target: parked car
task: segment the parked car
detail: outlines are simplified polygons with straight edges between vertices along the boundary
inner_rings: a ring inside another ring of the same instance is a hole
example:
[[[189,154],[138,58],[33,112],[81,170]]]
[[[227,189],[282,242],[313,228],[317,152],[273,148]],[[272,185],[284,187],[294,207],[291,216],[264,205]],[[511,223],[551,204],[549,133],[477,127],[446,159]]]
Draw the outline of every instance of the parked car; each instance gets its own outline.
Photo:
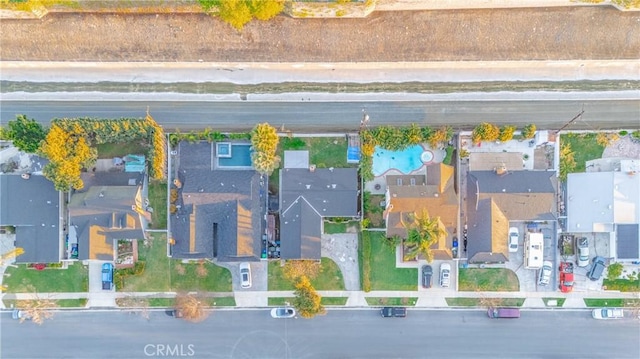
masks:
[[[548,261],[544,261],[543,264],[542,268],[540,269],[539,278],[538,284],[541,286],[545,286],[549,284],[550,280],[550,277],[553,270],[553,266],[552,262]]]
[[[560,275],[559,279],[560,283],[559,287],[562,293],[568,293],[572,291],[574,282],[573,263],[567,262],[561,262],[559,267]]]
[[[584,267],[588,266],[589,262],[589,242],[587,237],[581,237],[576,242],[576,251],[577,263],[578,267]]]
[[[449,287],[450,283],[450,276],[451,268],[450,264],[446,263],[442,263],[440,266],[440,285],[445,288]]]
[[[244,263],[240,263],[239,269],[240,273],[241,283],[241,287],[247,289],[245,288],[250,288],[252,284],[251,277],[251,273],[250,264],[246,262],[242,262]]]
[[[30,320],[31,318],[31,316],[24,311],[23,310],[15,309],[12,312],[12,318],[16,320]]]
[[[588,278],[593,281],[600,279],[605,268],[605,260],[602,256],[598,256],[593,259],[593,263],[592,266],[588,272],[587,275]]]
[[[509,252],[517,252],[518,250],[519,230],[515,227],[511,227],[509,230]]]
[[[421,267],[422,273],[422,284],[424,288],[431,288],[433,271],[432,267],[429,265],[425,265]]]
[[[500,318],[520,318],[520,313],[519,309],[515,308],[500,308],[490,307],[487,312],[488,316],[493,319]]]
[[[612,308],[601,308],[597,309],[592,310],[592,317],[595,319],[620,319],[624,317],[624,314],[622,309]]]
[[[407,313],[407,309],[404,307],[385,307],[381,309],[381,316],[384,317],[406,317]]]
[[[171,316],[178,319],[181,318],[183,318],[184,314],[183,315],[182,309],[170,309],[165,311],[165,313],[169,316]]]
[[[102,289],[105,290],[111,290],[113,286],[113,265],[110,263],[104,263],[102,266]]]
[[[271,311],[271,316],[272,318],[281,319],[291,318],[295,317],[296,313],[295,309],[290,307],[280,307],[278,308],[273,308]]]

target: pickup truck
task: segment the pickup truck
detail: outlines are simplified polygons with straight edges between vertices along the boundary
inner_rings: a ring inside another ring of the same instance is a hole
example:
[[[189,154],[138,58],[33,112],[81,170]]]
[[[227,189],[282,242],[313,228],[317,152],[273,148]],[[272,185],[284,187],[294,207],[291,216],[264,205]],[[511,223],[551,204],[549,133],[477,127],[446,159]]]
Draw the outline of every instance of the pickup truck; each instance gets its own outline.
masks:
[[[384,317],[406,317],[407,311],[408,310],[404,307],[385,307],[381,309],[381,316]]]
[[[572,291],[574,282],[573,263],[567,262],[561,262],[559,269],[560,275],[560,279],[559,277],[560,282],[559,289],[564,293],[568,293]]]
[[[110,263],[104,263],[102,266],[102,289],[105,290],[111,290],[113,286],[113,265]]]

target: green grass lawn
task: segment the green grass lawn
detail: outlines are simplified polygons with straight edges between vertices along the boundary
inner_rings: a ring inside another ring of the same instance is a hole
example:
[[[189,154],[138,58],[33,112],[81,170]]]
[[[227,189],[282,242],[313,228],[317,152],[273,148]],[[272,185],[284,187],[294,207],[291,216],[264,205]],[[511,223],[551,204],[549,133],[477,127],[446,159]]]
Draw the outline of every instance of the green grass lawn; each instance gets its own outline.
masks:
[[[477,307],[487,306],[485,305],[486,300],[482,298],[472,298],[456,297],[454,298],[445,298],[447,305],[452,306]],[[501,298],[492,300],[493,305],[498,306],[504,306],[519,307],[523,305],[525,298]]]
[[[326,221],[324,223],[324,233],[327,234],[351,233],[355,233],[359,231],[359,221],[353,221],[341,223],[334,223]]]
[[[384,232],[368,232],[370,237],[371,246],[370,271],[371,290],[407,290],[412,291],[417,290],[418,280],[418,268],[396,268],[395,250],[393,250],[384,244]]]
[[[367,303],[372,306],[415,306],[417,301],[417,297],[365,297]]]
[[[151,218],[151,228],[156,229],[166,229],[167,225],[167,186],[166,182],[150,181],[148,191],[149,203],[153,210]]]
[[[499,268],[486,268],[482,269],[478,268],[461,268],[459,271],[459,291],[519,291],[519,282],[515,273],[509,269]]]
[[[593,299],[585,298],[584,301],[587,307],[636,307],[640,306],[640,299],[613,298],[606,298],[600,299],[602,298]]]
[[[283,306],[287,304],[285,303],[292,303],[294,299],[294,297],[269,297],[268,300],[268,305],[271,306]]]
[[[56,304],[57,303],[59,307],[66,308],[64,307],[76,308],[80,307],[81,308],[86,306],[88,300],[86,298],[83,298],[79,299],[62,299],[56,300]]]
[[[372,228],[384,228],[385,223],[383,217],[384,207],[380,206],[380,203],[385,200],[385,195],[373,195],[365,191],[364,200],[364,218],[369,219],[371,229]]]
[[[35,291],[39,293],[52,292],[86,292],[88,289],[88,269],[78,262],[71,265],[66,269],[47,269],[39,271],[34,269],[27,268],[27,265],[22,264],[15,267],[12,266],[7,268],[3,279],[3,283],[7,288],[6,292],[14,293],[31,292]]]
[[[603,286],[608,290],[616,290],[624,292],[640,292],[640,279],[634,280],[620,279],[610,280],[605,278],[603,282]]]
[[[122,157],[131,154],[140,154],[145,155],[148,151],[148,146],[145,146],[142,142],[138,141],[132,141],[134,142],[118,143],[107,143],[96,145],[97,150],[99,159],[107,159],[115,157]]]
[[[321,271],[315,278],[311,280],[311,283],[316,290],[345,290],[343,277],[336,263],[331,260],[331,259],[323,257],[321,260]],[[269,290],[294,290],[294,284],[284,278],[283,269],[280,265],[280,261],[270,261],[268,269],[268,286]]]
[[[344,306],[346,303],[348,299],[347,297],[322,297],[321,300],[321,304],[324,305]]]
[[[555,300],[557,303],[558,304],[552,307],[562,307],[563,305],[566,300],[566,298],[562,298],[558,297],[559,298],[542,298],[545,304],[545,306],[549,306],[548,302],[551,301]]]
[[[145,268],[143,273],[139,275],[127,276],[124,281],[125,285],[121,292],[183,291],[205,291],[228,292],[232,291],[230,271],[206,261],[203,265],[206,271],[206,276],[202,277],[197,275],[197,269],[200,264],[184,264],[179,261],[168,258],[166,254],[166,236],[162,234],[155,234],[153,239],[149,241],[149,246],[139,245],[139,260],[145,261]]]
[[[574,172],[585,172],[585,165],[586,161],[601,158],[605,147],[600,145],[596,142],[596,133],[590,133],[581,134],[575,133],[569,133],[567,134],[561,135],[561,144],[569,143],[574,154],[574,158],[576,163],[576,167]]]

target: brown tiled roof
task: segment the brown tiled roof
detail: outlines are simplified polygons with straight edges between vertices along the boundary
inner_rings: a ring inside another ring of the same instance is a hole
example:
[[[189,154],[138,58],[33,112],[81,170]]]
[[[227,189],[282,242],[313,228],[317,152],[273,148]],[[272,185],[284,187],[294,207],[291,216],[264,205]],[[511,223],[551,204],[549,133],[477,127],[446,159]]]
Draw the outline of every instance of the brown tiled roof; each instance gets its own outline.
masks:
[[[479,196],[480,199],[492,199],[502,211],[507,218],[524,221],[529,220],[547,220],[549,213],[555,213],[556,203],[555,194],[551,193],[484,193]]]

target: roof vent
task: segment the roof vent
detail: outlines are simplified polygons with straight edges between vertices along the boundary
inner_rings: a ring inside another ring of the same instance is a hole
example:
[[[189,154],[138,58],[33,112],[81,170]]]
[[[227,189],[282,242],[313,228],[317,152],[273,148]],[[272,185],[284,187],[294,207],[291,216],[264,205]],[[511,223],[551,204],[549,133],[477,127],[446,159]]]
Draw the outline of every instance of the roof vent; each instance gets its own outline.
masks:
[[[310,189],[311,186],[308,184],[304,186],[307,188],[305,189]]]
[[[332,184],[331,186],[334,190],[337,186],[336,184]]]
[[[507,169],[505,164],[504,163],[499,166],[495,168],[495,171],[497,175],[503,175],[507,173]]]
[[[104,197],[104,193],[101,191],[99,194],[100,199],[101,198]]]
[[[311,164],[309,167],[309,171],[312,172],[314,172],[316,170],[316,166],[315,164]]]
[[[506,191],[506,189],[503,188],[502,191],[504,194]]]
[[[334,171],[334,167],[330,167],[329,169],[332,173]]]
[[[21,173],[21,178],[27,180],[30,178],[30,174],[28,173],[23,173],[22,175]]]

